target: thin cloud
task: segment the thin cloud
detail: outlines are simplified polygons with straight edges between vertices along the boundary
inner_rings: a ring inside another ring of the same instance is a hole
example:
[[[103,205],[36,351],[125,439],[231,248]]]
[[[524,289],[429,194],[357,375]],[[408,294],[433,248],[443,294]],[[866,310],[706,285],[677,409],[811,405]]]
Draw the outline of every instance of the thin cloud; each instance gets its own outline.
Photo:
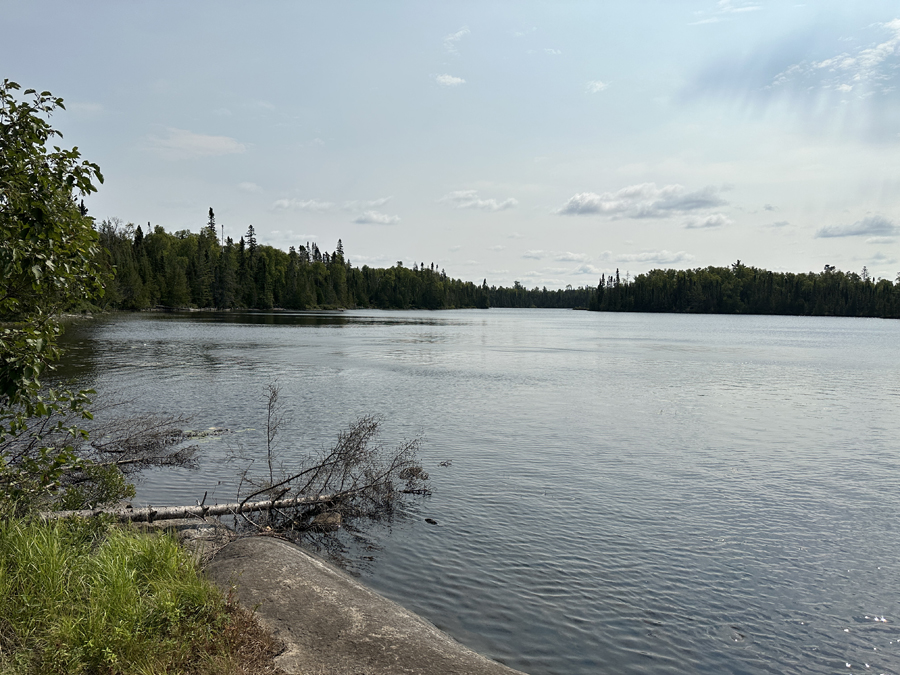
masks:
[[[875,237],[871,237],[865,240],[865,244],[888,244],[893,243],[897,240],[893,237],[883,236],[877,236]]]
[[[881,216],[869,216],[851,224],[828,226],[823,227],[816,231],[815,238],[851,237],[858,236],[891,236],[900,234],[900,228],[891,221]]]
[[[727,14],[742,13],[756,11],[762,9],[761,5],[754,2],[727,0],[719,0],[717,9],[720,13]]]
[[[545,252],[542,250],[528,250],[523,253],[522,257],[528,259],[541,260],[545,256]]]
[[[277,211],[282,210],[317,212],[325,212],[334,210],[336,206],[333,202],[321,201],[314,199],[305,200],[293,199],[280,199],[273,202],[272,209]]]
[[[455,87],[465,83],[466,81],[465,79],[447,74],[443,74],[441,75],[437,75],[435,79],[438,84],[445,87]]]
[[[772,227],[781,228],[785,227],[791,224],[787,221],[781,220],[783,221],[776,221],[771,224]]]
[[[460,30],[445,37],[443,43],[448,52],[452,54],[457,54],[458,52],[456,46],[459,41],[471,33],[467,26],[460,29]]]
[[[257,193],[262,192],[262,188],[255,183],[251,182],[240,182],[237,187],[240,191],[251,193]]]
[[[556,49],[550,48],[546,48],[545,47],[544,52],[549,55],[561,55],[563,51]]]
[[[697,15],[712,14],[706,18],[702,18],[688,25],[698,25],[716,23],[725,20],[732,15],[747,13],[761,10],[762,6],[755,2],[742,0],[719,0],[713,10],[706,12],[698,12]]]
[[[504,250],[505,250],[506,247],[502,245],[493,245],[495,246],[488,247],[487,250],[498,252]]]
[[[352,222],[359,224],[391,225],[400,222],[399,216],[385,214],[375,211],[366,211],[366,212],[356,217]]]
[[[566,262],[585,262],[588,260],[588,256],[584,254],[569,252],[563,252],[555,255],[554,260]]]
[[[500,201],[494,198],[482,199],[478,194],[478,190],[464,190],[449,193],[438,200],[439,202],[451,204],[454,208],[461,209],[476,209],[495,212],[516,207],[519,203],[516,199],[510,198]]]
[[[393,199],[393,196],[388,196],[366,201],[356,200],[346,201],[341,207],[345,210],[356,210],[360,208],[365,208],[380,207],[385,205]]]
[[[602,270],[590,264],[586,263],[579,266],[573,270],[573,274],[586,274],[595,275],[600,274]]]
[[[566,204],[556,212],[562,215],[586,215],[595,214],[636,218],[660,218],[675,214],[709,209],[727,204],[719,195],[719,188],[710,185],[694,192],[687,192],[682,185],[675,184],[658,188],[654,182],[624,187],[618,191],[599,194],[593,193],[579,193],[570,198]]]
[[[244,153],[248,147],[231,137],[199,134],[186,130],[168,127],[162,136],[152,136],[147,139],[147,144],[150,151],[165,159],[174,160],[191,159]]]
[[[665,250],[660,250],[656,251],[646,251],[635,254],[622,254],[615,257],[616,262],[624,262],[658,264],[674,264],[693,260],[694,256],[683,251],[673,252]]]
[[[609,84],[598,80],[593,80],[586,83],[585,87],[585,91],[590,94],[595,94],[605,90],[609,87]]]
[[[871,256],[870,260],[880,264],[896,264],[897,260],[895,257],[888,256],[881,252],[877,252]]]
[[[762,50],[719,57],[700,72],[681,93],[686,99],[712,96],[760,109],[779,104],[792,111],[807,129],[835,130],[872,140],[897,142],[900,122],[895,114],[900,90],[900,19],[866,27],[880,33],[877,39],[861,39],[859,46],[848,48],[847,42],[833,43],[830,51],[822,52],[820,31],[810,28],[805,32],[787,35],[769,44]]]
[[[697,229],[716,228],[732,224],[734,222],[723,214],[719,213],[715,213],[700,219],[696,219],[690,220],[685,223],[685,228],[690,229]]]

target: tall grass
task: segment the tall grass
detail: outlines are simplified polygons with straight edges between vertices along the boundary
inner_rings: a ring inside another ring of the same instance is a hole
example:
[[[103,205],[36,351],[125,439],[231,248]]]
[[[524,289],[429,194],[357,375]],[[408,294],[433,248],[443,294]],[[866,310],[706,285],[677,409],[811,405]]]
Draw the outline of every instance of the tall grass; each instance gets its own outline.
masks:
[[[227,655],[229,637],[234,637],[235,612],[217,590],[201,576],[192,557],[170,536],[159,534],[150,535],[84,522],[45,522],[10,520],[0,523],[0,673],[83,673],[240,672]]]

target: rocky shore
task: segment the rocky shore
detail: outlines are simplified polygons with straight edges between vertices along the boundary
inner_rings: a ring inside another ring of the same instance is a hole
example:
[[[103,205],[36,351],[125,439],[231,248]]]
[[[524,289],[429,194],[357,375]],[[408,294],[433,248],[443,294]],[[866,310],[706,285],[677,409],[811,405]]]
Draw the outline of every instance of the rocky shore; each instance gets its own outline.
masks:
[[[437,675],[513,675],[521,673],[471,651],[426,620],[372,591],[348,574],[295,545],[276,537],[262,536],[233,539],[228,529],[220,525],[183,521],[166,524],[167,529],[174,528],[183,544],[200,556],[210,579],[226,593],[232,592],[244,607],[254,610],[262,624],[284,647],[274,661],[287,673],[327,673],[337,675],[382,675],[408,673],[427,673]]]

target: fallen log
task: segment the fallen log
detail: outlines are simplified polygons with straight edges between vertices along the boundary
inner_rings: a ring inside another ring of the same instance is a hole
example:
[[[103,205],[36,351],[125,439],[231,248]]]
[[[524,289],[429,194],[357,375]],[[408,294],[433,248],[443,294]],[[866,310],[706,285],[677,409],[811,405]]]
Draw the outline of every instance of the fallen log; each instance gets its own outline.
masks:
[[[321,495],[317,497],[303,497],[210,505],[199,504],[192,506],[147,507],[136,509],[124,507],[42,512],[42,517],[48,519],[57,519],[71,517],[90,518],[106,515],[114,516],[119,522],[148,522],[186,518],[198,518],[203,519],[208,516],[236,515],[269,510],[293,508],[310,504],[320,504],[332,502],[341,495]]]

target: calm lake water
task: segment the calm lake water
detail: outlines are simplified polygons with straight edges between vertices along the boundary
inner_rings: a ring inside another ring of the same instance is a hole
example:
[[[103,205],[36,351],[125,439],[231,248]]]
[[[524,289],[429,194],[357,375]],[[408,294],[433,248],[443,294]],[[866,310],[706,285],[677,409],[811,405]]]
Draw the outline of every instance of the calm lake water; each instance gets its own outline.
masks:
[[[243,430],[229,439],[250,448],[262,441],[265,385],[277,378],[292,421],[282,438],[287,456],[328,445],[348,422],[368,413],[383,417],[385,443],[422,434],[422,457],[435,491],[407,521],[376,533],[380,548],[356,559],[364,582],[427,618],[472,648],[528,673],[900,673],[900,322],[865,319],[624,314],[495,309],[437,312],[358,311],[335,314],[125,314],[80,323],[70,329],[65,373],[86,385],[134,399],[136,409],[191,413],[194,428],[217,426]],[[153,473],[139,487],[138,503],[192,503],[208,491],[210,501],[231,501],[235,482],[224,439],[206,444],[202,470]]]

